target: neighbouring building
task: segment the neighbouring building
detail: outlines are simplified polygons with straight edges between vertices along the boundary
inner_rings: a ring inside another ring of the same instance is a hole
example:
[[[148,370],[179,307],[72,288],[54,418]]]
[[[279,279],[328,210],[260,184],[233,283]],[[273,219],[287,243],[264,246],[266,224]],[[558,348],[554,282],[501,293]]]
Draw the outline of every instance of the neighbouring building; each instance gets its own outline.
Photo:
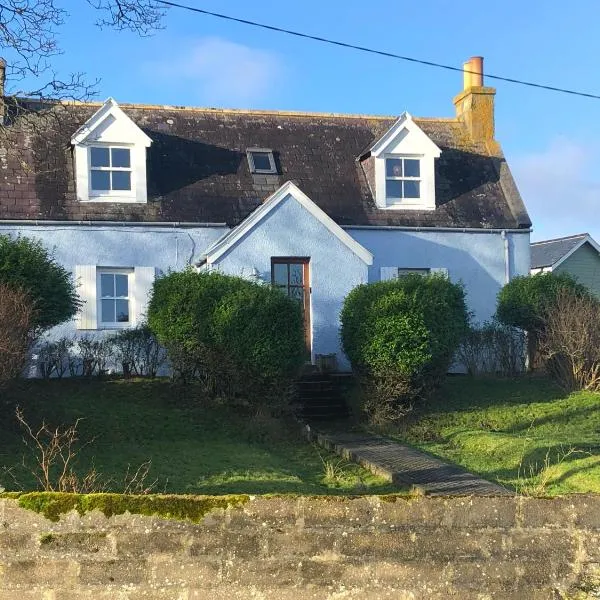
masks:
[[[530,273],[530,220],[494,133],[494,89],[483,85],[482,58],[474,58],[465,64],[464,88],[454,99],[456,115],[450,118],[416,118],[405,112],[398,117],[215,109],[123,104],[110,99],[103,103],[50,104],[20,99],[20,111],[7,99],[5,110],[5,133],[0,150],[0,234],[23,235],[40,239],[76,277],[84,306],[76,319],[53,330],[51,336],[97,334],[139,324],[144,318],[149,290],[159,274],[192,266],[214,269],[279,285],[304,306],[306,336],[311,355],[336,353],[341,368],[348,367],[339,343],[339,313],[346,294],[358,284],[398,277],[408,272],[442,273],[465,286],[469,308],[478,322],[488,319],[495,312],[497,291],[514,276]],[[23,108],[35,111],[24,119]]]
[[[531,243],[531,274],[545,272],[568,273],[600,297],[600,246],[588,233]]]

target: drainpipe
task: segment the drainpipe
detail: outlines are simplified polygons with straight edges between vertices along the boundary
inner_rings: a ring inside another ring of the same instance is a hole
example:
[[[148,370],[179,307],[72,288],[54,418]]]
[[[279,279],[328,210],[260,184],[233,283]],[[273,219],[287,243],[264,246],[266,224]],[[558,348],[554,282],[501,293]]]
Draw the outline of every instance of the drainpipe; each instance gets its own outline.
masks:
[[[504,245],[504,252],[505,274],[505,283],[509,283],[510,279],[510,258],[509,239],[507,235],[506,230],[501,230],[501,237],[503,241]]]

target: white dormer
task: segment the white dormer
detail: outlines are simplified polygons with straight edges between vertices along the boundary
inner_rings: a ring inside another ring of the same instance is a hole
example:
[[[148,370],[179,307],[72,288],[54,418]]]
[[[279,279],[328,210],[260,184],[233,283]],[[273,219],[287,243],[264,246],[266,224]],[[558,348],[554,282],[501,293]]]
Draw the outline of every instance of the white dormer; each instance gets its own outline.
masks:
[[[85,202],[110,202],[147,203],[146,170],[146,149],[151,145],[152,141],[121,109],[113,98],[109,98],[98,111],[83,124],[71,138],[71,143],[74,147],[76,191],[78,200]]]
[[[442,152],[437,146],[418,126],[406,111],[383,136],[371,146],[370,152],[375,164],[375,196],[377,206],[384,209],[435,210],[435,160]]]

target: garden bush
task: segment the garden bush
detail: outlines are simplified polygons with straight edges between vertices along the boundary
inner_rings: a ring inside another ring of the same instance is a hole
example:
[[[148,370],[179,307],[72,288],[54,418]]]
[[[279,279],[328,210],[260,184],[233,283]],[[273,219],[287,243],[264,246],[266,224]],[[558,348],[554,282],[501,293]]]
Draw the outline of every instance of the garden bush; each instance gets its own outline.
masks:
[[[350,292],[345,301],[341,315],[343,347],[355,371],[366,385],[365,410],[372,420],[381,421],[396,418],[402,415],[416,399],[428,395],[439,383],[450,367],[455,353],[468,325],[468,317],[463,288],[440,275],[424,276],[413,274],[394,280],[361,285]]]
[[[548,311],[555,305],[558,294],[565,290],[578,297],[587,298],[591,297],[590,292],[567,273],[541,273],[531,276],[519,276],[514,278],[499,291],[496,317],[501,323],[522,329],[528,333],[528,348],[530,367],[536,366],[538,357],[538,342],[544,332]]]
[[[0,282],[0,385],[19,375],[25,364],[30,343],[30,332],[35,313],[29,295],[23,290],[17,287]]]
[[[78,310],[80,303],[72,276],[65,268],[58,264],[45,247],[39,242],[23,237],[14,238],[0,234],[0,282],[18,287],[28,294],[35,311],[32,317],[32,328],[38,331],[50,328],[72,318]]]
[[[124,377],[133,376],[143,376],[155,377],[166,359],[165,350],[158,342],[154,334],[145,323],[134,328],[126,329],[115,334],[107,340],[111,347],[114,360],[118,363],[116,367],[122,369]]]
[[[305,359],[302,316],[300,306],[277,289],[220,273],[199,273],[189,270],[172,274],[156,280],[149,305],[148,316],[149,326],[167,350],[174,369],[186,378],[196,377],[203,381],[211,393],[229,397],[242,396],[253,404],[264,399],[268,402],[285,393],[285,389],[297,374]]]

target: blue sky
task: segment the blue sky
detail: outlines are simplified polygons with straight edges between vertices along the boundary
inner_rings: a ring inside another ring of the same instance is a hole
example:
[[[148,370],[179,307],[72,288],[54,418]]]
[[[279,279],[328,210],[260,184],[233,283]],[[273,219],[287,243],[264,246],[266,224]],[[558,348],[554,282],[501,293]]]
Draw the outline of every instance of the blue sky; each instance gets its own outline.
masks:
[[[112,96],[120,102],[361,113],[397,115],[406,110],[417,116],[453,116],[452,98],[462,88],[461,74],[355,52],[232,23],[178,9],[168,10],[163,29],[149,38],[94,27],[95,13],[82,1],[63,1],[72,15],[58,35],[64,52],[54,63],[57,73],[86,72],[89,79],[99,78],[98,99]],[[263,0],[259,3],[243,1],[181,0],[182,3],[379,49],[458,66],[472,55],[484,55],[486,72],[578,89],[600,94],[600,39],[597,34],[600,6],[593,0],[566,3],[550,0],[457,3],[444,0],[422,0],[415,2],[347,0],[287,2]],[[600,169],[600,100],[573,97],[489,80],[485,83],[496,86],[496,130],[534,223],[534,240],[588,231],[600,241]]]

